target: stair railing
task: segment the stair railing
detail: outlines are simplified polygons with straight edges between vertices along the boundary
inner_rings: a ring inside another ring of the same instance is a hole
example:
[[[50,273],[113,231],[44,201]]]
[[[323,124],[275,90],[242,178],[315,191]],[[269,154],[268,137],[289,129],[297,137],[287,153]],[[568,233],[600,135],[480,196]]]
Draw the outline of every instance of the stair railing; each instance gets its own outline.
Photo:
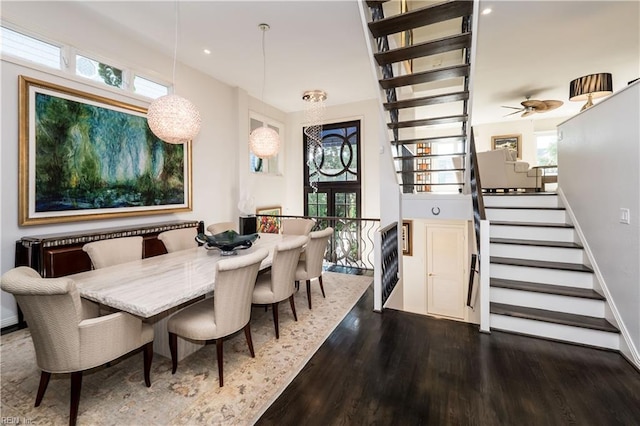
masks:
[[[399,280],[399,275],[398,232],[398,222],[394,222],[389,225],[379,230],[376,234],[376,258],[374,276],[374,311],[378,312],[382,312],[387,301]]]

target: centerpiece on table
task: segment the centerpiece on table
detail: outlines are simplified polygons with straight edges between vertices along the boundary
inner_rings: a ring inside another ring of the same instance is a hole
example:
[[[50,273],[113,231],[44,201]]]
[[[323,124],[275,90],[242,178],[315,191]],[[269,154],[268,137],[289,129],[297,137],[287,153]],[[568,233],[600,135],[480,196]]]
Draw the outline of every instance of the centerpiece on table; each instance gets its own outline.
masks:
[[[195,237],[196,241],[204,245],[205,249],[209,250],[216,249],[220,249],[222,257],[223,256],[235,255],[239,249],[247,249],[251,247],[253,243],[260,236],[256,233],[247,235],[241,235],[233,230],[228,230],[221,233],[211,235],[200,233]]]

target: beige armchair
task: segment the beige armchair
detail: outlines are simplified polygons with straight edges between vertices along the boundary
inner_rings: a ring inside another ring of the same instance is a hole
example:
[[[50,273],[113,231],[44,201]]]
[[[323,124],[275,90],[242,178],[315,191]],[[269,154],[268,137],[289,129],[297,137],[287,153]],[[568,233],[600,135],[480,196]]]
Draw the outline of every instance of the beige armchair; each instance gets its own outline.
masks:
[[[278,303],[288,298],[292,310],[295,321],[297,321],[297,315],[295,309],[294,295],[295,289],[294,276],[302,248],[308,242],[308,237],[304,236],[293,236],[275,246],[271,270],[267,273],[261,274],[258,278],[253,292],[252,303],[255,305],[271,305],[272,309],[276,338],[279,339],[279,330],[278,307]]]
[[[44,279],[33,269],[26,267],[18,267],[7,272],[1,278],[1,289],[13,295],[24,313],[35,349],[37,363],[42,372],[35,403],[36,407],[40,405],[52,374],[63,373],[70,373],[71,383],[70,413],[69,424],[75,425],[78,413],[83,371],[105,364],[135,350],[144,347],[144,377],[146,386],[150,387],[150,370],[153,352],[153,328],[132,315],[121,312],[98,317],[98,305],[80,298],[73,280],[66,278],[50,278]]]
[[[158,235],[158,239],[163,242],[168,253],[198,247],[198,243],[195,239],[197,235],[197,228],[186,228],[182,229],[176,229],[163,232]]]
[[[207,231],[214,235],[230,230],[233,230],[237,232],[237,230],[236,225],[232,222],[218,222],[220,223],[215,223],[210,225],[207,227]]]
[[[317,278],[320,286],[323,297],[326,298],[322,280],[323,265],[324,255],[327,247],[327,243],[333,232],[333,228],[329,227],[320,231],[311,232],[309,236],[309,241],[305,249],[305,256],[299,260],[295,273],[295,278],[296,286],[298,286],[300,281],[305,280],[306,286],[309,309],[312,309],[311,294],[310,284],[312,280]]]
[[[218,372],[219,376],[219,386],[223,387],[223,338],[230,335],[243,328],[251,356],[255,357],[252,341],[250,327],[251,299],[256,279],[262,260],[268,256],[268,252],[264,249],[259,249],[253,253],[221,260],[216,265],[216,272],[214,297],[205,299],[183,309],[172,316],[169,320],[167,325],[172,363],[172,374],[177,371],[177,337],[181,336],[188,339],[202,341],[216,340]]]
[[[281,233],[288,235],[309,235],[316,222],[312,219],[300,218],[283,218],[281,221]]]
[[[491,190],[501,189],[508,190],[513,189],[538,190],[541,186],[541,171],[538,169],[533,169],[529,167],[529,163],[522,161],[517,161],[509,150],[503,149],[491,150],[493,151],[477,152],[478,165],[482,189]]]
[[[143,255],[143,237],[139,236],[118,238],[97,241],[85,244],[82,249],[88,254],[95,270],[106,267],[141,259]]]

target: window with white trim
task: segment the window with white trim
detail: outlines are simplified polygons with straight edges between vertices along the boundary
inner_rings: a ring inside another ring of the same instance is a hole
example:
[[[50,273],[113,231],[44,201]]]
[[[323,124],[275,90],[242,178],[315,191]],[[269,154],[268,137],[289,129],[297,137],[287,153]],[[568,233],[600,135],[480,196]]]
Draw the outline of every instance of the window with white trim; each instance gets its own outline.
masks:
[[[139,75],[132,70],[124,67],[118,68],[106,62],[92,58],[90,54],[79,54],[73,47],[46,41],[34,36],[0,25],[0,52],[3,58],[14,58],[79,76],[90,80],[149,98],[154,99],[168,94],[170,86]],[[62,55],[66,51],[71,53],[71,61],[65,60]],[[128,76],[133,76],[133,84],[129,84],[131,81]],[[69,65],[63,67],[63,63]]]
[[[2,26],[0,29],[0,51],[3,56],[7,55],[33,62],[48,67],[61,70],[61,58],[62,48],[53,44],[42,41],[24,34]]]

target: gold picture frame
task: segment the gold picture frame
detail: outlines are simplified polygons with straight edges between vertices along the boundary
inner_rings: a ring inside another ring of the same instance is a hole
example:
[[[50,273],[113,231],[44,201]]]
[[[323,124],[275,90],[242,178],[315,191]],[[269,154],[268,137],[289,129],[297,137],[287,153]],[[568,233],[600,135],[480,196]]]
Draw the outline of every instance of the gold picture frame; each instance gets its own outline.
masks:
[[[402,248],[402,252],[404,256],[412,256],[412,220],[403,220],[402,225],[401,234]]]
[[[502,149],[511,149],[516,151],[517,155],[517,159],[522,159],[521,134],[511,134],[507,135],[492,136],[491,141],[491,150]]]
[[[24,76],[19,76],[19,183],[18,217],[20,226],[181,212],[192,210],[191,144],[175,145],[164,143],[152,133],[147,123],[145,108]]]

